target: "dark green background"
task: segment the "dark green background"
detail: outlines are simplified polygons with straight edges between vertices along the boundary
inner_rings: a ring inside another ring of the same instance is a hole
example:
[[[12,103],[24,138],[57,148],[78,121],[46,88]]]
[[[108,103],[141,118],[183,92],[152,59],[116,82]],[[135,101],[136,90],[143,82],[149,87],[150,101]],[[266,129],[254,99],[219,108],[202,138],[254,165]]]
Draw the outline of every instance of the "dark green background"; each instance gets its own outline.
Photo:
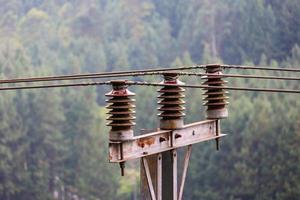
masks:
[[[142,69],[157,66],[174,66],[220,62],[218,63],[279,66],[300,68],[300,0],[294,0],[218,0],[68,0],[0,0],[0,69],[1,79],[58,74]],[[70,199],[67,195],[76,195],[85,200],[138,199],[138,170],[137,163],[128,163],[127,168],[127,177],[121,179],[117,165],[108,164],[107,151],[107,136],[108,130],[105,126],[105,110],[104,93],[108,91],[108,87],[89,88],[80,89],[56,89],[0,92],[0,200],[35,200],[54,199],[54,193],[64,191],[66,200]],[[185,200],[265,200],[300,200],[300,96],[295,94],[268,94],[252,92],[230,92],[229,118],[222,122],[223,132],[230,134],[222,140],[220,152],[215,152],[214,143],[199,144],[194,146],[192,158],[185,191]],[[155,88],[131,87],[137,94],[137,130],[141,128],[153,129],[157,127]],[[186,123],[204,119],[204,109],[200,90],[187,90],[187,112]],[[228,79],[230,86],[265,87],[299,89],[299,82],[293,81],[286,82],[261,80]],[[255,71],[231,71],[225,72],[267,75],[283,75],[287,76],[292,74]],[[194,78],[181,78],[190,84],[199,84],[201,80]],[[160,81],[161,77],[146,77],[147,81]]]

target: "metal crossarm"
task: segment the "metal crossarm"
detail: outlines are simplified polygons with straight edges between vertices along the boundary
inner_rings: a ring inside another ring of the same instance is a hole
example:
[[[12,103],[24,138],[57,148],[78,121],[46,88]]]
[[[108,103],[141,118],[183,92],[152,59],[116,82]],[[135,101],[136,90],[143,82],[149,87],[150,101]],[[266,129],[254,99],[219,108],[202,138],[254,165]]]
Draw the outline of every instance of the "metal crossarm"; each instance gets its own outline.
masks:
[[[181,147],[187,146],[193,144],[206,141],[214,140],[223,137],[227,134],[220,134],[218,135],[216,127],[216,120],[208,120],[185,125],[182,129],[174,130],[163,130],[134,137],[130,140],[119,142],[109,142],[109,161],[117,163],[139,158],[155,154],[164,152]]]

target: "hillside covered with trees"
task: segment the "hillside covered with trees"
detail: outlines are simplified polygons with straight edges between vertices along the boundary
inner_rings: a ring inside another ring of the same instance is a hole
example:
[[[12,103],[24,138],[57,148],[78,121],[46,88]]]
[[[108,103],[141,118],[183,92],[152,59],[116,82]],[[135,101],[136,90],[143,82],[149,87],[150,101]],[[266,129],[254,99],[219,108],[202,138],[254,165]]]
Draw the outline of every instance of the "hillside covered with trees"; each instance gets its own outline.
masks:
[[[138,69],[211,63],[240,64],[288,67],[300,68],[300,0],[238,0],[84,0],[0,0],[0,79],[8,78]],[[109,164],[107,158],[108,130],[105,126],[105,99],[104,94],[110,87],[90,87],[0,92],[0,200],[78,199],[83,200],[131,200],[138,199],[138,169],[136,163],[129,164],[126,178],[120,178],[118,166]],[[213,143],[195,144],[185,190],[185,200],[261,200],[265,199],[288,200],[300,199],[300,96],[295,94],[268,94],[253,92],[230,92],[229,118],[222,122],[224,133],[230,134],[221,141],[221,151],[216,152]],[[152,129],[157,127],[156,88],[132,87],[133,91],[137,93],[137,129]],[[187,112],[186,123],[205,119],[200,90],[187,90]],[[299,89],[299,82],[287,81],[228,79],[230,86],[245,86]],[[292,75],[285,73],[258,72],[262,75]],[[182,80],[191,83],[201,83],[197,78],[188,79],[183,77]],[[251,71],[237,71],[231,70],[230,73],[256,73]],[[153,81],[160,81],[160,78],[148,77]]]

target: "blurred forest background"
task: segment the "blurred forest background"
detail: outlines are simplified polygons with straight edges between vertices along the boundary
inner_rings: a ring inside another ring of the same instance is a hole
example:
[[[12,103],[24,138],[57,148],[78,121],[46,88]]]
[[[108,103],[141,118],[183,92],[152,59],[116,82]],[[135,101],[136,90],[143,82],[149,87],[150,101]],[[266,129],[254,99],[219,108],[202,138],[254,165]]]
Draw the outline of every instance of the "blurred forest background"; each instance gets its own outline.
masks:
[[[0,71],[1,79],[8,78],[122,70],[142,69],[157,66],[164,67],[206,63],[247,64],[292,67],[300,67],[300,0],[292,0],[158,0],[0,0]],[[138,182],[139,170],[135,162],[127,166],[127,177],[121,178],[118,166],[109,164],[107,156],[108,130],[105,126],[105,111],[104,93],[108,91],[109,87],[72,88],[0,92],[0,200],[43,200],[49,199],[112,200],[116,199],[127,200],[138,199]],[[231,134],[222,140],[220,152],[215,152],[214,143],[206,143],[194,146],[185,192],[185,200],[262,200],[266,199],[289,200],[300,199],[300,99],[298,95],[288,94],[268,94],[252,92],[232,92],[230,95],[229,118],[223,121],[223,131]],[[131,87],[137,94],[137,129],[157,127],[155,88]],[[200,90],[188,90],[186,123],[205,118]],[[269,81],[265,80],[259,81],[239,79],[229,79],[229,85],[236,86],[269,87],[299,89],[299,82]],[[200,79],[182,79],[190,83],[200,83]],[[283,75],[283,73],[258,72],[263,75]],[[160,81],[150,76],[149,80]]]

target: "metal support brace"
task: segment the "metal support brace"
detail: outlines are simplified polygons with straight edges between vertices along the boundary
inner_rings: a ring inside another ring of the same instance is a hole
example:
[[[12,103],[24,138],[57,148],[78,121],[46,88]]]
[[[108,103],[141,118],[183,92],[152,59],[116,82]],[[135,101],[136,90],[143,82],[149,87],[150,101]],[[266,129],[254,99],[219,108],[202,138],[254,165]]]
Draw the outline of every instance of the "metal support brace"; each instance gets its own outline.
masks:
[[[162,155],[160,152],[157,156],[157,200],[162,200]]]
[[[220,132],[220,120],[216,120],[216,136],[219,136]],[[220,138],[216,138],[216,150],[219,151],[220,143]]]
[[[192,145],[189,145],[187,148],[187,149],[184,160],[183,170],[182,175],[180,188],[178,198],[178,200],[182,200],[184,187],[185,186],[185,182],[188,168],[189,164],[190,157],[191,155]]]
[[[177,150],[175,149],[171,151],[172,157],[173,177],[173,200],[177,200],[178,198],[178,193],[177,190],[178,192],[177,176],[178,178],[177,173],[177,159],[178,161]]]
[[[146,178],[147,178],[148,188],[151,195],[151,198],[152,200],[156,200],[156,197],[154,189],[152,182],[150,171],[148,163],[146,158],[142,158],[144,170],[145,170]]]
[[[153,155],[144,157],[141,160],[141,182],[142,186],[141,189],[141,193],[142,199],[147,200],[153,200],[153,193],[154,193],[157,200],[162,200],[162,155],[161,153]],[[153,189],[149,189],[149,182],[151,181],[150,187]],[[151,180],[148,179],[150,178]]]

